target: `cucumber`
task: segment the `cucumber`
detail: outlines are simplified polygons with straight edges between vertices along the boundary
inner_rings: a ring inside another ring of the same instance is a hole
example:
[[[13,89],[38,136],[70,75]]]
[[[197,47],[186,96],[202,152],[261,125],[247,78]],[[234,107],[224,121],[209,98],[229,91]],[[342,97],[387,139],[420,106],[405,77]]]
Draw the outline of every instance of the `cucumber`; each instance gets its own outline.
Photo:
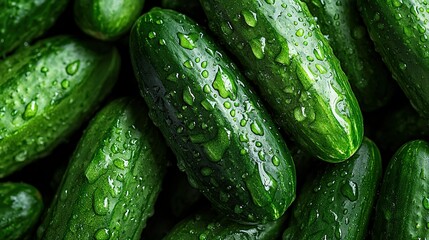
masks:
[[[43,209],[43,203],[42,198],[38,190],[33,186],[25,183],[5,182],[0,184],[0,240],[15,240],[22,239],[34,226],[36,224]]]
[[[0,57],[4,56],[25,42],[29,42],[45,33],[55,22],[59,16],[64,10],[68,2],[68,0],[18,0],[4,0],[0,2]]]
[[[123,0],[119,1],[115,0],[75,0],[73,9],[75,21],[82,31],[95,38],[102,40],[115,40],[129,31],[135,21],[140,15],[144,5],[145,0]]]
[[[159,128],[177,157],[179,168],[187,173],[191,185],[199,189],[213,204],[216,209],[236,220],[250,222],[260,222],[278,219],[295,198],[296,179],[294,166],[288,149],[271,119],[235,65],[204,30],[192,20],[184,15],[174,11],[155,8],[139,18],[131,31],[130,40],[130,51],[135,74],[140,86],[141,93],[150,109],[148,114]]]
[[[257,240],[270,240],[277,239],[281,234],[281,228],[285,218],[284,216],[278,220],[261,224],[246,225],[235,222],[222,215],[209,211],[203,211],[188,217],[178,223],[162,240],[199,240],[203,239],[218,240],[234,240],[238,239]]]
[[[429,235],[429,197],[428,199],[429,189],[428,179],[429,173],[429,145],[426,141],[420,140],[414,140],[406,143],[400,147],[390,161],[386,169],[381,187],[380,195],[377,202],[374,225],[373,226],[373,235],[372,239],[427,239]]]
[[[382,174],[381,167],[381,159],[379,151],[376,145],[369,138],[364,138],[362,144],[358,150],[348,161],[334,165],[330,164],[326,164],[315,172],[312,181],[307,181],[302,189],[291,214],[291,221],[289,226],[285,231],[283,235],[283,240],[307,239],[311,240],[316,239],[348,239],[355,240],[364,239],[366,235],[371,212],[376,198],[376,191]]]
[[[147,218],[153,214],[154,204],[160,189],[166,166],[165,151],[165,146],[156,129],[146,115],[146,109],[141,100],[129,98],[120,98],[108,104],[93,118],[81,139],[72,157],[52,203],[37,233],[38,239],[119,239],[140,239],[140,234],[146,223]]]
[[[342,67],[348,78],[354,93],[358,100],[360,106],[363,111],[373,111],[385,105],[389,100],[393,93],[393,89],[389,81],[393,81],[390,73],[382,61],[380,56],[375,52],[374,44],[368,36],[366,28],[360,15],[357,9],[357,0],[338,1],[334,0],[327,0],[323,1],[317,0],[304,0],[313,16],[317,19],[317,23],[320,27],[322,33],[328,36],[328,40],[335,54],[340,61]]]
[[[21,168],[34,160],[47,155],[74,130],[80,126],[96,108],[101,100],[109,93],[116,80],[120,63],[120,57],[115,48],[101,43],[81,40],[70,36],[58,36],[39,41],[32,46],[17,52],[0,62],[0,120],[0,178],[8,175]]]
[[[254,1],[238,0],[232,2],[228,0],[200,0],[209,21],[209,26],[225,43],[228,48],[241,62],[248,76],[257,86],[264,98],[272,109],[278,124],[296,140],[305,150],[323,160],[330,162],[340,162],[349,158],[359,147],[363,137],[363,124],[362,115],[357,101],[352,91],[347,78],[327,41],[317,26],[305,3],[298,0],[278,0]]]
[[[427,30],[429,30],[429,16],[426,10],[426,1],[419,1],[403,0],[399,1],[363,0],[358,1],[360,11],[368,30],[369,34],[382,58],[400,87],[408,98],[415,109],[424,117],[429,117],[429,51],[427,48]]]

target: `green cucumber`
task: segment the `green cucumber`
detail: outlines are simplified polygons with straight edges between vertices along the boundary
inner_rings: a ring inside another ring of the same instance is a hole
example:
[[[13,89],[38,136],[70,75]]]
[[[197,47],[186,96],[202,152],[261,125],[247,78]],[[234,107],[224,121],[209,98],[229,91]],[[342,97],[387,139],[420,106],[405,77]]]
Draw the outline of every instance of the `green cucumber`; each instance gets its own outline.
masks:
[[[178,167],[187,173],[190,183],[201,191],[213,204],[216,209],[236,220],[254,222],[266,221],[278,219],[295,198],[296,179],[294,166],[289,150],[271,119],[237,68],[209,35],[191,19],[175,11],[155,8],[139,18],[131,31],[130,42],[130,51],[135,74],[140,86],[141,93],[150,108],[149,116],[160,129],[178,159]]]
[[[222,215],[208,211],[195,214],[180,221],[162,240],[199,240],[203,239],[218,240],[234,240],[238,239],[255,240],[270,240],[277,239],[281,234],[281,228],[285,218],[284,216],[278,220],[261,224],[244,225],[233,221]]]
[[[368,30],[370,37],[374,41],[376,49],[391,72],[394,78],[419,114],[425,117],[429,117],[429,59],[428,38],[427,33],[429,29],[429,16],[426,10],[427,6],[426,1],[396,0],[389,1],[375,0],[360,0],[358,2],[360,11]]]
[[[80,126],[96,108],[101,100],[109,93],[116,80],[120,63],[120,57],[115,48],[101,43],[81,40],[68,36],[59,36],[42,40],[32,46],[17,52],[0,62],[0,120],[0,178],[10,174],[34,160],[47,155],[74,130]]]
[[[140,100],[129,98],[123,98],[113,101],[102,109],[91,121],[80,141],[73,155],[59,188],[44,220],[37,233],[38,239],[48,240],[53,239],[139,239],[148,217],[152,216],[155,201],[159,193],[166,166],[165,151],[165,146],[156,129],[147,116],[146,108]]]
[[[340,162],[349,158],[359,147],[363,137],[363,119],[358,103],[338,60],[334,55],[326,39],[317,26],[305,3],[298,0],[273,0],[257,1],[237,0],[232,2],[228,0],[200,0],[208,18],[210,27],[225,43],[241,62],[249,78],[253,80],[272,109],[278,123],[287,132],[307,151],[313,155],[330,162]]]
[[[289,227],[284,231],[283,240],[328,239],[346,239],[355,240],[364,239],[366,235],[371,212],[376,198],[376,191],[381,179],[381,157],[377,146],[367,138],[364,138],[362,144],[358,150],[348,161],[334,165],[330,164],[326,164],[315,172],[312,181],[307,181],[301,191],[291,214],[291,221]]]
[[[0,3],[0,57],[1,57],[10,52],[25,42],[28,42],[40,36],[51,27],[65,8],[69,0],[40,0],[36,1],[32,0],[2,0]]]
[[[131,28],[133,24],[140,15],[144,5],[145,0],[123,0],[119,1],[115,0],[74,0],[74,19],[83,32],[95,38],[102,40],[114,40],[126,33]]]
[[[367,33],[367,31],[357,9],[357,0],[351,0],[342,1],[332,0],[304,0],[313,16],[316,18],[322,33],[328,36],[328,40],[335,54],[338,58],[344,71],[348,77],[350,84],[362,110],[367,111],[372,111],[385,105],[389,100],[393,93],[393,89],[389,81],[393,81],[390,73],[382,62],[381,58],[375,51],[374,45]]]
[[[372,239],[427,239],[429,235],[429,185],[428,181],[429,173],[429,145],[426,141],[418,140],[414,140],[406,143],[400,147],[390,161],[386,169],[381,187],[380,195],[377,202]]]
[[[22,239],[34,226],[36,224],[43,209],[43,203],[42,198],[38,190],[34,186],[24,183],[18,183],[7,182],[3,183],[0,183],[0,240],[15,240]]]

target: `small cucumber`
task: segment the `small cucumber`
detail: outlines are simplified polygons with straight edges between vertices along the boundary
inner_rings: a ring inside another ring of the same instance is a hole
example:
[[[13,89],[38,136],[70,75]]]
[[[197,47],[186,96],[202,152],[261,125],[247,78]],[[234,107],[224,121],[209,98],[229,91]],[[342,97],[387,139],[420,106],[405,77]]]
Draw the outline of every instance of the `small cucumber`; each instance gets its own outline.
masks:
[[[85,33],[95,38],[102,40],[114,40],[126,33],[132,26],[135,21],[140,15],[144,5],[145,0],[120,0],[122,1],[114,0],[74,0],[74,17],[77,24]]]
[[[37,233],[38,239],[48,240],[53,239],[68,239],[72,240],[81,239],[140,239],[140,234],[146,223],[147,218],[153,214],[154,204],[160,189],[166,165],[166,159],[164,158],[165,146],[160,138],[157,130],[146,115],[146,109],[142,101],[129,98],[122,98],[114,101],[103,108],[91,121],[80,141],[71,159],[61,184],[42,224],[39,228]]]
[[[295,198],[296,179],[295,170],[289,150],[271,119],[237,68],[209,35],[201,27],[188,17],[172,10],[154,8],[138,19],[131,32],[130,41],[130,49],[134,70],[143,96],[150,109],[149,115],[161,131],[178,159],[178,166],[187,173],[190,183],[201,191],[213,204],[216,209],[236,220],[254,222],[278,219]]]
[[[347,76],[353,90],[359,102],[361,109],[365,111],[373,111],[385,105],[389,100],[394,92],[390,81],[394,81],[391,77],[391,75],[382,61],[380,56],[375,51],[374,45],[369,37],[365,26],[357,8],[357,0],[344,0],[340,1],[336,0],[304,0],[313,16],[317,19],[317,23],[320,27],[322,33],[326,35],[335,55],[339,58],[342,67]]]
[[[45,33],[54,23],[65,8],[69,0],[36,0],[38,1],[30,0],[2,0],[0,3],[0,57],[1,57],[10,52],[25,42],[29,42]]]
[[[292,218],[288,229],[286,229],[283,235],[284,240],[344,239],[357,240],[363,240],[366,235],[371,212],[376,198],[376,191],[381,178],[381,157],[377,146],[367,138],[364,138],[361,146],[358,150],[350,159],[345,162],[336,164],[327,164],[316,171],[312,180],[305,183],[292,210]]]
[[[267,102],[280,126],[294,138],[306,151],[323,160],[330,162],[340,162],[349,158],[360,146],[363,136],[363,119],[358,103],[352,91],[347,78],[325,37],[321,32],[305,3],[300,0],[271,0],[259,1],[237,0],[200,0],[208,18],[210,27],[225,43],[228,48],[241,62],[248,76],[258,87]]]
[[[379,198],[377,202],[372,239],[428,239],[429,235],[429,184],[428,180],[429,176],[429,145],[426,141],[418,140],[414,140],[406,143],[400,147],[390,161],[385,172]]]
[[[48,154],[74,130],[80,126],[96,108],[101,100],[109,93],[116,80],[120,63],[120,57],[115,48],[101,43],[81,40],[70,36],[58,36],[39,41],[34,45],[17,52],[0,62],[0,134],[0,178],[10,174],[26,165],[32,161]]]
[[[7,182],[3,183],[0,183],[0,240],[18,240],[23,238],[34,226],[38,220],[43,208],[43,203],[42,198],[38,190],[31,185],[24,183],[18,183]]]
[[[382,58],[401,88],[419,114],[427,118],[429,117],[429,53],[428,44],[429,18],[426,1],[402,0],[398,1],[394,0],[390,1],[382,0],[359,0],[358,3],[361,14],[368,29],[369,34]]]
[[[270,240],[277,239],[281,234],[281,228],[285,218],[284,216],[278,220],[261,224],[244,225],[233,221],[222,215],[208,211],[198,213],[186,218],[177,224],[168,234],[163,240],[199,240],[203,239],[218,240],[234,240],[238,239],[255,240]]]

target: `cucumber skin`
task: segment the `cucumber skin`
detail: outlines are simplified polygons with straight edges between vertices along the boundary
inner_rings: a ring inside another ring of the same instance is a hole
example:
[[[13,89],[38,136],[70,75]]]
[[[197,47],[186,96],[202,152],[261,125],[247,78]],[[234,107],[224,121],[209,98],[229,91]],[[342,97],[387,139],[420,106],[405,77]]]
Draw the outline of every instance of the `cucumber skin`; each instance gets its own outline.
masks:
[[[375,50],[374,44],[371,40],[361,17],[357,9],[357,0],[346,0],[340,1],[332,0],[318,1],[304,0],[313,16],[317,18],[317,23],[320,27],[322,33],[328,36],[328,41],[333,49],[334,53],[340,61],[342,67],[347,76],[354,93],[358,100],[360,106],[363,111],[373,111],[385,105],[390,99],[393,93],[391,74],[390,73]]]
[[[420,140],[414,140],[406,143],[399,148],[390,161],[385,172],[376,208],[372,239],[426,239],[429,235],[429,231],[427,227],[429,220],[428,210],[423,202],[428,201],[429,185],[427,179],[429,175],[429,145],[426,141]]]
[[[235,222],[227,218],[226,216],[215,213],[216,212],[205,211],[194,214],[180,221],[162,240],[199,240],[203,239],[220,240],[234,240],[238,239],[257,240],[270,240],[277,239],[280,235],[282,226],[285,220],[285,216],[275,221],[262,224],[250,225],[246,225]]]
[[[271,108],[278,124],[307,151],[318,158],[330,162],[339,162],[344,161],[354,154],[360,145],[363,137],[363,119],[358,103],[352,91],[347,78],[326,39],[317,26],[305,3],[299,0],[253,1],[246,1],[242,0],[231,2],[223,0],[199,0],[208,18],[210,28],[220,37],[229,49],[241,62],[249,78],[254,81]]]
[[[0,83],[0,178],[8,175],[37,159],[47,155],[60,143],[82,124],[95,109],[101,101],[110,91],[116,80],[120,64],[120,56],[115,48],[97,42],[85,41],[69,36],[59,36],[42,40],[31,46],[15,53],[6,59],[0,62],[0,73],[2,77]]]
[[[375,44],[376,49],[380,54],[395,80],[408,98],[415,109],[425,118],[429,117],[429,83],[427,79],[429,78],[429,51],[427,48],[427,37],[426,33],[429,28],[429,17],[426,11],[426,5],[421,1],[412,1],[408,0],[400,1],[398,7],[394,6],[397,1],[389,1],[389,2],[377,0],[372,1],[360,0],[358,2],[359,9],[366,25],[370,36]],[[422,13],[420,9],[425,9]]]
[[[283,240],[308,239],[346,239],[355,240],[364,239],[366,235],[369,221],[376,198],[376,194],[377,188],[381,179],[382,169],[382,165],[380,153],[376,145],[369,138],[364,138],[361,146],[355,154],[348,160],[342,163],[325,165],[317,170],[314,174],[312,179],[304,184],[292,210],[290,223],[283,235]],[[344,186],[352,187],[351,182],[356,188],[356,195],[343,195]]]
[[[82,31],[95,38],[102,40],[115,40],[129,31],[133,24],[140,15],[144,5],[145,0],[123,0],[119,1],[115,0],[76,0],[74,3],[74,17],[75,21]]]
[[[34,186],[24,183],[4,182],[0,184],[0,240],[15,240],[22,239],[28,231],[32,229],[36,224],[43,209],[43,202],[39,191]]]
[[[141,17],[132,28],[130,39],[130,50],[135,74],[140,86],[141,93],[150,109],[149,115],[161,131],[177,157],[179,168],[187,173],[190,183],[201,191],[213,204],[216,209],[236,220],[248,222],[260,222],[278,219],[295,198],[296,179],[294,166],[288,149],[270,118],[235,66],[226,55],[202,29],[186,16],[173,11],[155,8]],[[178,40],[181,33],[198,38],[193,40],[194,48],[190,50],[181,46]],[[229,91],[217,92],[215,84],[228,86]],[[260,128],[263,133],[259,135],[251,130],[251,126]],[[182,65],[186,62],[194,67],[188,68]],[[167,79],[178,76],[172,81]],[[259,159],[260,154],[265,160]],[[235,116],[230,115],[235,110]],[[229,103],[231,108],[226,107]]]
[[[106,105],[91,121],[80,141],[72,157],[52,203],[37,233],[38,239],[100,239],[108,239],[101,236],[108,236],[112,239],[139,239],[147,220],[153,213],[154,204],[159,192],[166,167],[165,146],[157,130],[152,124],[146,114],[146,109],[142,101],[130,98],[120,98]],[[120,164],[119,159],[124,165]]]
[[[45,33],[55,22],[58,17],[64,10],[68,4],[68,0],[41,0],[37,1],[19,0],[9,0],[5,1],[0,1],[0,57],[1,57],[10,52],[25,42],[29,42]]]

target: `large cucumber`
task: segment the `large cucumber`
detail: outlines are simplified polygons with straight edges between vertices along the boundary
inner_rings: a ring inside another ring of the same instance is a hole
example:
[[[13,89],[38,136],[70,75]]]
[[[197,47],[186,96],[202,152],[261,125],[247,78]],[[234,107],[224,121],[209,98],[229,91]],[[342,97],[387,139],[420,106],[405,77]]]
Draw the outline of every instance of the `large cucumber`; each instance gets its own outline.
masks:
[[[363,124],[362,115],[357,101],[352,91],[347,78],[326,39],[320,30],[305,3],[299,0],[272,0],[258,1],[238,0],[234,1],[226,0],[200,0],[208,18],[211,29],[219,36],[242,63],[247,73],[248,77],[254,81],[272,109],[277,121],[301,146],[314,155],[326,161],[333,162],[340,162],[349,158],[359,147],[363,137]]]
[[[316,171],[311,181],[307,181],[300,193],[292,212],[292,218],[288,229],[284,233],[283,240],[341,239],[360,240],[365,239],[370,217],[376,197],[376,191],[381,179],[381,158],[380,153],[376,145],[365,137],[361,146],[355,154],[350,159],[345,162],[336,164],[327,164]]]
[[[374,42],[377,50],[386,64],[401,88],[409,99],[416,110],[424,117],[429,117],[429,54],[428,43],[429,17],[426,1],[402,0],[359,0],[358,4],[371,38]]]
[[[147,116],[145,107],[142,101],[129,98],[122,98],[114,101],[103,108],[90,123],[80,141],[71,159],[61,184],[42,224],[39,228],[37,233],[38,239],[48,240],[53,239],[68,239],[72,240],[81,239],[140,239],[140,234],[146,223],[147,218],[152,215],[155,201],[159,193],[166,165],[165,152],[165,146],[156,129]]]
[[[59,36],[42,40],[32,46],[17,52],[0,62],[0,125],[0,178],[10,174],[34,160],[48,154],[85,120],[89,117],[104,97],[111,89],[116,80],[120,63],[120,57],[116,49],[111,46],[96,42],[80,40],[69,36]]]
[[[155,8],[138,19],[131,32],[130,48],[133,65],[142,94],[150,108],[149,114],[164,135],[177,157],[179,167],[186,172],[191,183],[201,191],[213,203],[215,208],[234,219],[253,222],[278,219],[295,198],[295,169],[288,149],[271,119],[236,67],[222,50],[217,46],[212,38],[196,23],[184,15],[174,11]]]

